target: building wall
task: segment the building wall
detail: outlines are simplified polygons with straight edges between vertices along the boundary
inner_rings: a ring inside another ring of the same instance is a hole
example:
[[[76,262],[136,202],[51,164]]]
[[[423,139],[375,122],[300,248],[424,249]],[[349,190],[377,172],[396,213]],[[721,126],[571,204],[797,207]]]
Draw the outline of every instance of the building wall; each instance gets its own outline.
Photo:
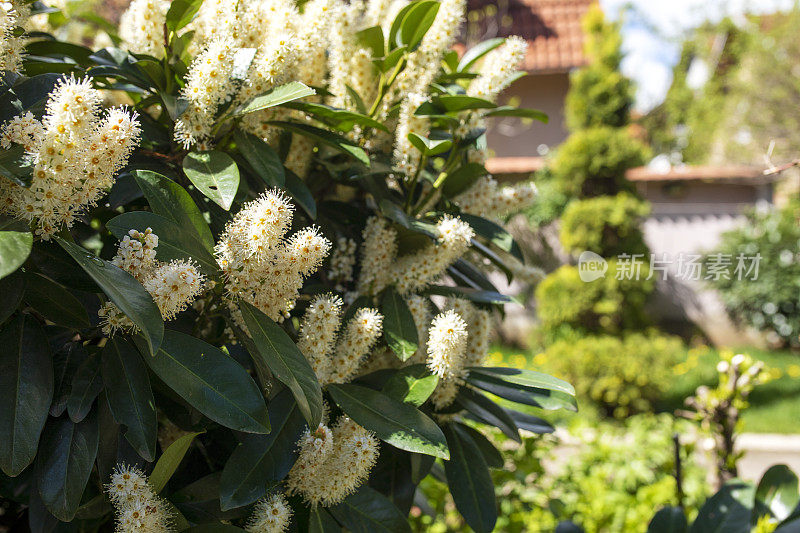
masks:
[[[538,109],[548,114],[550,121],[546,124],[536,121],[526,125],[519,118],[501,118],[491,119],[490,128],[487,134],[488,145],[496,157],[525,157],[546,155],[539,150],[540,144],[552,150],[563,141],[568,135],[564,122],[564,102],[569,86],[569,73],[558,73],[554,74],[531,74],[518,80],[508,89],[504,91],[501,104],[513,99],[519,107]]]

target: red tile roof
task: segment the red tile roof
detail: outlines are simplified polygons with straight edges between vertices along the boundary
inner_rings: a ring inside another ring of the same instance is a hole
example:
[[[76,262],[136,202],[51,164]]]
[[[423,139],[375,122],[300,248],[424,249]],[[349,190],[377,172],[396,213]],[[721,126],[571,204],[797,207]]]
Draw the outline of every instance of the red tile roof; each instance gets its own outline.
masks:
[[[482,39],[499,36],[520,35],[528,40],[529,46],[524,65],[525,70],[538,73],[555,72],[562,72],[585,65],[586,61],[583,51],[583,43],[584,37],[581,22],[583,17],[595,0],[468,0],[468,10],[480,13],[489,11],[490,15],[470,20],[469,36],[478,36]]]

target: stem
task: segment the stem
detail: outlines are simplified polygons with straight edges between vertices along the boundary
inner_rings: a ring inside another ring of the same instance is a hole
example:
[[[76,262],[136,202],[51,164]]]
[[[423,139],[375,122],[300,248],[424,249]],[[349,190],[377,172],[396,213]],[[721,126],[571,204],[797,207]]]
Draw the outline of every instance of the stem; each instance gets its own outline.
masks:
[[[411,201],[414,189],[416,186],[422,169],[427,162],[427,158],[425,154],[421,154],[417,168],[409,183],[408,188],[408,194],[406,198],[405,207],[404,211],[408,212],[411,207]]]
[[[379,85],[379,93],[372,105],[369,112],[369,116],[373,118],[380,104],[399,74],[405,66],[406,62],[406,58],[405,57],[399,61],[388,81],[384,82],[384,78],[382,75]]]

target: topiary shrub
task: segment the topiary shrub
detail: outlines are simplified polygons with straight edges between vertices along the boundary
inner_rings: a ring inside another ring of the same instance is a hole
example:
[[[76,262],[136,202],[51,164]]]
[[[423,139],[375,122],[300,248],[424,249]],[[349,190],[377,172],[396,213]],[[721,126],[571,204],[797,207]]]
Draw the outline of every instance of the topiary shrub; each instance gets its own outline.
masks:
[[[573,196],[588,197],[616,194],[623,191],[634,192],[634,186],[624,178],[627,169],[643,165],[649,157],[649,149],[639,141],[631,137],[627,130],[603,126],[578,131],[572,134],[559,148],[552,164],[553,175],[565,193]]]
[[[709,284],[719,292],[727,309],[735,319],[758,329],[769,332],[770,341],[800,347],[800,301],[797,296],[800,285],[800,260],[797,255],[800,242],[800,204],[793,203],[777,211],[748,213],[747,222],[738,229],[725,233],[718,248],[705,257],[705,275]],[[722,253],[721,259],[729,261],[726,270],[728,275],[717,276],[714,272],[714,264],[720,265],[720,257]],[[760,254],[757,276],[753,279],[755,271],[747,272],[756,254]],[[737,272],[740,254],[744,260],[740,276]]]
[[[686,353],[679,338],[650,332],[642,333],[636,332],[620,336],[602,335],[593,335],[574,340],[560,340],[547,347],[543,356],[545,366],[555,374],[567,378],[574,384],[578,396],[597,404],[609,415],[620,418],[636,413],[650,410],[668,386],[673,375],[672,369]]]
[[[641,219],[650,212],[649,204],[625,193],[614,196],[604,196],[583,200],[576,200],[569,203],[561,219],[560,236],[561,243],[568,252],[577,253],[587,250],[594,252],[604,257],[612,257],[623,253],[634,254],[646,254],[648,250],[640,226]]]
[[[647,296],[652,292],[654,285],[653,280],[646,280],[648,267],[643,263],[640,279],[616,279],[617,261],[609,261],[605,276],[597,280],[589,282],[582,281],[577,266],[564,265],[546,277],[537,287],[535,293],[538,316],[540,320],[540,329],[546,342],[569,336],[602,332],[617,332],[646,325],[643,309]]]

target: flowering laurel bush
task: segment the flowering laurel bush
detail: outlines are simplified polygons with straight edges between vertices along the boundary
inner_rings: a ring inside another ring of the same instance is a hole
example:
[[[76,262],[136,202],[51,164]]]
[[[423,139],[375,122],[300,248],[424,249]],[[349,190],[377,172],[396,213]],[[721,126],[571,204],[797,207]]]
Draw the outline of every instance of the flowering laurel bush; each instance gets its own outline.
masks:
[[[485,171],[485,121],[497,116],[542,119],[540,112],[496,104],[497,95],[514,80],[526,45],[520,38],[492,39],[459,55],[451,50],[465,12],[465,0],[370,0],[366,2],[267,0],[132,0],[117,29],[93,16],[103,31],[94,46],[56,41],[41,2],[0,1],[0,214],[0,487],[19,523],[27,520],[34,531],[71,521],[82,531],[177,532],[207,523],[205,531],[405,531],[416,487],[429,473],[447,481],[458,509],[476,532],[493,530],[497,510],[488,466],[497,451],[474,427],[495,426],[517,441],[520,430],[552,431],[544,420],[498,405],[493,396],[542,409],[575,408],[571,385],[528,370],[483,367],[494,321],[510,299],[498,292],[487,275],[491,270],[525,281],[536,277],[501,222],[534,201],[533,185],[501,186]]]

